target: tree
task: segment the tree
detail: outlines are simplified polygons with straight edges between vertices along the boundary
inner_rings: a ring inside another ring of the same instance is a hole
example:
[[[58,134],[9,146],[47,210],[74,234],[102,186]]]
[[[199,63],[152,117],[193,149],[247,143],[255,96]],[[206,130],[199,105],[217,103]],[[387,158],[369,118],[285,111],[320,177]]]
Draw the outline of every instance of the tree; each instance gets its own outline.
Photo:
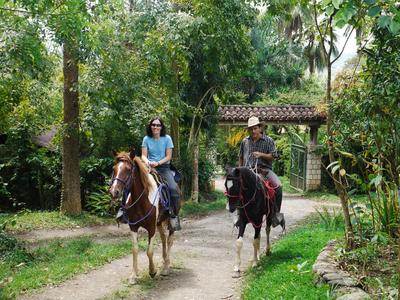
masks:
[[[333,120],[332,107],[333,109],[332,87],[331,83],[332,79],[332,66],[338,59],[343,52],[352,32],[356,28],[360,28],[361,24],[365,24],[365,19],[369,17],[376,17],[381,11],[392,12],[392,14],[379,16],[376,20],[379,27],[386,28],[395,33],[399,32],[400,28],[400,24],[398,20],[399,13],[394,3],[382,2],[372,0],[363,2],[327,1],[318,2],[314,0],[313,5],[315,26],[322,41],[328,39],[328,44],[322,43],[327,62],[327,83],[326,90],[327,118],[327,132],[328,138],[327,143],[330,162],[330,167],[336,189],[340,198],[345,219],[347,247],[352,248],[354,245],[354,235],[348,207],[349,201],[349,196],[344,182],[345,170],[340,168],[337,157],[338,157],[337,146],[335,142],[335,134],[332,128]],[[333,32],[334,26],[343,27],[347,24],[351,25],[351,29],[348,35],[344,46],[340,53],[336,58],[332,59],[334,37]],[[319,19],[322,14],[323,20]]]
[[[62,189],[61,211],[67,213],[81,213],[80,187],[79,168],[79,104],[78,81],[78,66],[85,43],[85,30],[90,17],[88,10],[92,3],[81,0],[72,0],[61,3],[56,3],[48,0],[36,1],[35,2],[22,0],[17,2],[21,6],[21,10],[24,14],[28,14],[33,20],[39,24],[43,24],[43,31],[50,30],[52,34],[47,35],[56,43],[62,47],[63,55],[64,91],[64,119]]]
[[[215,116],[216,106],[214,95],[224,89],[226,84],[245,70],[252,60],[253,54],[247,33],[254,20],[255,10],[245,1],[217,1],[213,0],[201,1],[188,1],[190,12],[195,19],[191,27],[187,46],[190,54],[189,69],[189,75],[190,79],[183,89],[183,101],[189,105],[190,109],[186,114],[190,121],[187,146],[187,152],[192,154],[193,173],[192,182],[192,200],[198,202],[198,159],[199,135],[202,128],[209,126],[216,120],[211,116]]]

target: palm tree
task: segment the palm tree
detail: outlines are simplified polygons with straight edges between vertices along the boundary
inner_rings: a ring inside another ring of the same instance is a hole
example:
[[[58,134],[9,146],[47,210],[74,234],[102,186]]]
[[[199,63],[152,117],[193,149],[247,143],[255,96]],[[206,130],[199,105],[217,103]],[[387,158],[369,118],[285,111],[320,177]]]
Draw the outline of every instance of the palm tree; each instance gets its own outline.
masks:
[[[323,49],[322,42],[317,34],[311,8],[308,4],[296,3],[298,4],[286,6],[290,9],[283,21],[281,28],[283,28],[282,32],[286,37],[294,42],[302,43],[304,45],[303,54],[308,61],[309,71],[310,75],[314,74],[316,69],[320,71],[327,67],[327,59],[325,56]],[[333,57],[336,57],[339,53],[336,45],[333,43]],[[337,42],[337,36],[334,32],[333,41]],[[330,41],[326,40],[323,42],[329,45]],[[292,3],[289,0],[288,3]]]

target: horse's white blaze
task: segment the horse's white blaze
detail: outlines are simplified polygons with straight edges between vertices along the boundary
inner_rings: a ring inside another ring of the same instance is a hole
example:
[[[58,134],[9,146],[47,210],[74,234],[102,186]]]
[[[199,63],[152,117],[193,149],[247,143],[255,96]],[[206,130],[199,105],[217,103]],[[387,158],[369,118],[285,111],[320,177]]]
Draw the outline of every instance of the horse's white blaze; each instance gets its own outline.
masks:
[[[233,181],[231,180],[227,180],[226,184],[227,182],[227,188],[230,189],[233,185]]]
[[[123,162],[119,162],[117,165],[117,171],[115,175],[114,173],[114,177],[116,178],[123,179],[119,177],[121,176],[120,175],[123,164]],[[116,186],[117,185],[119,181],[118,180],[114,180],[112,183],[111,190],[113,192],[115,190]]]
[[[241,260],[241,250],[243,246],[243,239],[244,238],[240,237],[236,240],[236,263],[234,267],[234,271],[237,272],[241,271],[240,270]]]

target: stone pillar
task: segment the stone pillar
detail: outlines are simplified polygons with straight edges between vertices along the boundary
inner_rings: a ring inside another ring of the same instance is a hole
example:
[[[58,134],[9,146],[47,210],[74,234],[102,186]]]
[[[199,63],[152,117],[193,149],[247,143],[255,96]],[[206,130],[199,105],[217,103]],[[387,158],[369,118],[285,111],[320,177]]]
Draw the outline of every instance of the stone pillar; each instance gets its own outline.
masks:
[[[315,145],[310,143],[307,147],[307,153],[306,176],[306,191],[316,190],[320,188],[321,184],[321,156],[318,151],[321,146]]]

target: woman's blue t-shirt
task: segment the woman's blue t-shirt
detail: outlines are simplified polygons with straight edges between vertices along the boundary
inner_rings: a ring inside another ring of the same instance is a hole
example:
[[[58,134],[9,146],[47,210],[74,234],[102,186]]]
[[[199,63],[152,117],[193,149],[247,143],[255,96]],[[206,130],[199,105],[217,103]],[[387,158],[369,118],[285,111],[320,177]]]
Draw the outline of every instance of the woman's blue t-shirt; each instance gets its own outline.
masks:
[[[143,137],[142,148],[147,148],[148,152],[148,160],[151,161],[157,161],[157,162],[165,158],[166,156],[166,150],[169,149],[174,148],[174,146],[171,137],[168,135],[164,135],[166,136],[162,136],[157,140],[152,138],[152,137],[147,136]]]

